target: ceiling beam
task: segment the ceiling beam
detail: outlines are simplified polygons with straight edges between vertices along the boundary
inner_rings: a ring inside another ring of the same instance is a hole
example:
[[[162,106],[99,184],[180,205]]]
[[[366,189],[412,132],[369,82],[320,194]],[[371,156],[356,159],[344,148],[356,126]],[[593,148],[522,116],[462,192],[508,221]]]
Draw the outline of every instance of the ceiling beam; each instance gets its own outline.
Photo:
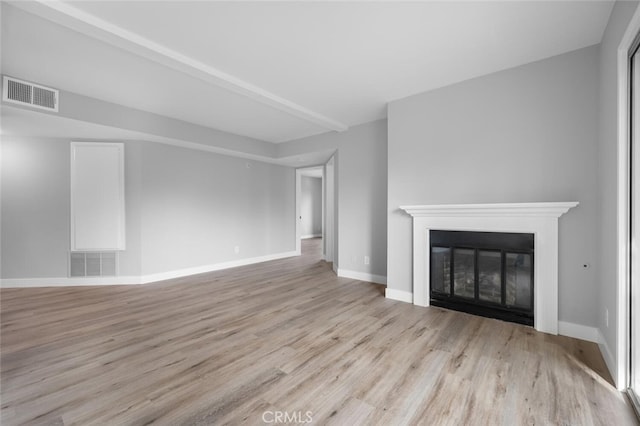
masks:
[[[277,95],[193,58],[189,57],[169,48],[93,15],[85,12],[67,3],[57,0],[37,0],[35,1],[10,1],[11,4],[21,9],[120,48],[201,80],[225,89],[329,130],[344,131],[348,129],[347,125]]]

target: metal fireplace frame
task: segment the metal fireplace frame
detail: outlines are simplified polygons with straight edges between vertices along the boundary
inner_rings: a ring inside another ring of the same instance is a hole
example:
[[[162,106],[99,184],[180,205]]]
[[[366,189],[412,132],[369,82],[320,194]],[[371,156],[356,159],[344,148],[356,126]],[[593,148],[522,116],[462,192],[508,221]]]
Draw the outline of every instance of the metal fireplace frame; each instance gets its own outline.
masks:
[[[465,312],[472,314],[533,326],[534,322],[534,294],[535,252],[534,234],[526,233],[483,232],[438,230],[431,229],[430,234],[430,266],[435,265],[433,247],[449,249],[449,274],[448,293],[437,291],[434,286],[430,286],[430,301],[432,305]],[[508,306],[506,302],[506,295],[507,279],[506,274],[507,264],[506,253],[515,254],[526,254],[531,256],[530,289],[530,308],[526,309],[515,306]],[[496,303],[480,299],[480,279],[479,251],[500,252],[500,265],[501,303]],[[474,250],[474,299],[456,295],[454,291],[455,271],[454,249]]]

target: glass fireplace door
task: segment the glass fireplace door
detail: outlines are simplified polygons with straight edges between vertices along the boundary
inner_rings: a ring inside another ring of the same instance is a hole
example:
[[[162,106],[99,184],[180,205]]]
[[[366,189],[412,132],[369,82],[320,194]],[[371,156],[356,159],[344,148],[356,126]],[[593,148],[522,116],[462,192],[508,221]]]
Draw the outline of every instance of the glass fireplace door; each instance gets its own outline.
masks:
[[[533,262],[534,238],[533,234],[522,234],[490,232],[430,230],[430,300],[433,305],[529,325],[533,325]]]

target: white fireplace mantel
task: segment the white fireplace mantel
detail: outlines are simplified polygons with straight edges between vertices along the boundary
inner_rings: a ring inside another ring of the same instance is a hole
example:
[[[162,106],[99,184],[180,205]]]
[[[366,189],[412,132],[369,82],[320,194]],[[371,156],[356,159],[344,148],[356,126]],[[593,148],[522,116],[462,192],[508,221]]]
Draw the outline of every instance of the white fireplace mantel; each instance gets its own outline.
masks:
[[[536,330],[558,335],[558,218],[579,203],[575,202],[536,202],[531,203],[417,205],[399,207],[413,217],[413,303],[420,306],[429,306],[430,285],[429,280],[429,230],[436,230],[533,233],[534,237],[535,260],[534,265],[534,326]]]

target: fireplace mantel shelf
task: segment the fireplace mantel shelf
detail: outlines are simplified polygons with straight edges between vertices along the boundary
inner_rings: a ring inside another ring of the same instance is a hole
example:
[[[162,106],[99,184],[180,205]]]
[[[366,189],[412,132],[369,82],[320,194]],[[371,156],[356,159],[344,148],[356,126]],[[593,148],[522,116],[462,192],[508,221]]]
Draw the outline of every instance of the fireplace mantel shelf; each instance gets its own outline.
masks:
[[[558,218],[572,208],[577,206],[579,202],[533,202],[531,203],[504,203],[482,204],[451,204],[429,205],[420,205],[400,206],[399,208],[414,217],[476,217],[480,216],[485,217],[519,216],[540,217],[553,217]]]
[[[398,207],[413,217],[413,303],[420,306],[430,306],[429,258],[428,251],[430,238],[429,231],[435,230],[490,232],[510,232],[534,234],[534,241],[536,261],[534,267],[534,326],[537,330],[553,334],[558,334],[558,218],[572,208],[578,206],[579,202],[535,202],[531,203],[455,204],[402,206]]]

